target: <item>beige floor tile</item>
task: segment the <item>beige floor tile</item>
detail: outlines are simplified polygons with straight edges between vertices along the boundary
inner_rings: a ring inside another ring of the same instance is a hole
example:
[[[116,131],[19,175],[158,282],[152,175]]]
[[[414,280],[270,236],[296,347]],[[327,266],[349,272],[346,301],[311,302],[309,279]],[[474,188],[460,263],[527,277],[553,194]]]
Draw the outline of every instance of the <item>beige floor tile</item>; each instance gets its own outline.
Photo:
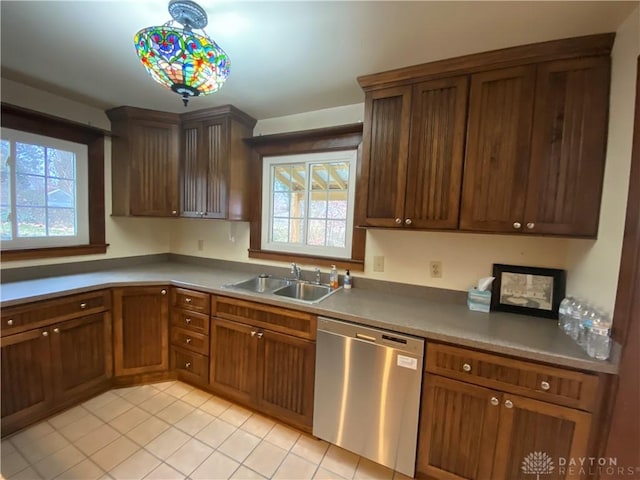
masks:
[[[304,434],[302,434],[297,441],[291,450],[291,452],[313,463],[318,464],[321,462],[329,446],[330,445],[326,442]]]
[[[115,400],[121,398],[110,390],[83,403],[82,406],[88,410],[93,413],[95,409],[102,407]]]
[[[148,475],[145,477],[145,480],[184,480],[185,476],[170,466],[165,463],[162,463]]]
[[[287,454],[287,451],[268,442],[262,441],[253,451],[245,461],[244,465],[266,477],[269,478],[273,475]]]
[[[135,405],[138,405],[150,399],[159,393],[159,390],[150,385],[143,385],[136,388],[126,393],[121,397]]]
[[[168,387],[164,392],[172,395],[177,398],[181,398],[190,392],[194,390],[194,387],[179,381],[174,384]]]
[[[190,474],[207,458],[212,454],[214,450],[205,444],[193,438],[189,440],[179,449],[175,453],[165,460],[165,462],[186,475]]]
[[[175,379],[170,381],[167,381],[150,384],[147,386],[150,386],[160,391],[164,391],[165,390],[176,383]]]
[[[359,458],[357,455],[334,445],[331,445],[327,451],[320,465],[320,466],[345,478],[352,478],[354,474]]]
[[[335,473],[325,469],[321,467],[319,467],[314,476],[314,480],[344,480],[344,478]]]
[[[123,461],[138,451],[141,448],[131,440],[123,436],[113,442],[91,456],[91,460],[104,470],[108,472]]]
[[[262,439],[240,429],[238,429],[218,447],[219,451],[239,462],[242,463],[259,443]]]
[[[169,428],[171,426],[158,418],[152,416],[130,431],[126,435],[141,446],[145,446],[154,439]]]
[[[258,414],[254,414],[241,425],[242,429],[260,438],[264,438],[275,425],[275,422],[269,419]]]
[[[174,424],[175,427],[192,436],[196,434],[217,418],[199,409],[196,409]]]
[[[14,450],[12,453],[4,453],[4,446],[5,442],[3,442],[2,463],[1,461],[0,469],[2,476],[7,478],[12,476],[23,470],[29,466],[29,465],[25,458],[19,452]]]
[[[33,467],[28,467],[24,469],[10,477],[6,477],[10,480],[38,480],[43,479]]]
[[[401,473],[396,471],[397,472],[394,472],[393,480],[413,480],[413,477],[410,477],[405,475]]]
[[[90,413],[81,406],[76,406],[57,415],[49,419],[48,420],[49,424],[56,429],[60,429],[88,415]]]
[[[57,476],[86,459],[85,455],[72,445],[68,445],[34,464],[33,466],[42,478],[49,479],[55,478]]]
[[[141,388],[143,386],[139,386],[138,385],[134,386],[128,387],[115,388],[111,390],[114,394],[121,396],[121,397],[127,394],[135,391]]]
[[[16,449],[11,442],[7,439],[0,442],[0,455],[2,459],[3,459],[10,454],[11,454],[17,451]]]
[[[180,420],[190,413],[195,410],[195,407],[181,400],[178,400],[168,406],[164,409],[156,413],[157,417],[171,424],[172,424]]]
[[[280,424],[276,424],[264,438],[265,440],[286,450],[290,450],[295,444],[300,436],[300,432]]]
[[[194,406],[194,407],[198,407],[204,403],[212,397],[212,395],[204,391],[198,389],[194,389],[188,393],[180,399],[182,400]]]
[[[85,435],[105,424],[104,422],[92,414],[89,414],[79,419],[60,429],[59,432],[70,441],[73,442]]]
[[[10,437],[10,439],[15,446],[19,442],[25,441],[27,443],[38,439],[54,431],[51,425],[46,422],[42,422],[18,433]]]
[[[89,459],[86,459],[60,475],[56,480],[94,480],[99,478],[105,474],[105,472]]]
[[[233,405],[218,416],[219,418],[237,427],[241,426],[252,414],[252,412],[244,408],[237,405]]]
[[[138,406],[149,413],[154,414],[162,410],[177,400],[175,399],[177,398],[163,392],[159,392],[155,395],[139,404]]]
[[[162,463],[157,458],[147,451],[143,449],[141,449],[111,470],[109,471],[109,475],[118,480],[140,479],[144,477]]]
[[[226,480],[236,471],[239,465],[237,462],[219,452],[216,451],[209,456],[190,476],[191,479],[196,480]]]
[[[304,459],[290,453],[285,458],[272,478],[280,480],[289,480],[293,479],[300,480],[311,480],[319,466]]]
[[[214,416],[219,416],[229,408],[230,408],[232,404],[225,400],[215,396],[214,396],[202,404],[199,408],[204,411]]]
[[[59,450],[69,446],[69,442],[56,431],[54,431],[35,440],[30,441],[25,438],[18,440],[12,440],[12,442],[28,462],[32,464],[54,453]]]
[[[194,436],[215,449],[224,442],[236,429],[234,426],[220,419],[216,419]]]
[[[165,431],[145,446],[146,449],[164,461],[189,440],[189,436],[174,427],[171,427]]]
[[[365,458],[361,458],[357,466],[354,477],[356,479],[379,480],[392,480],[395,472],[389,468],[371,461]]]
[[[119,432],[107,424],[101,426],[84,436],[74,442],[77,448],[82,451],[85,455],[89,456],[101,449],[121,436]]]
[[[123,398],[118,397],[117,399],[103,406],[96,408],[93,412],[97,417],[106,422],[110,421],[122,414],[131,409],[134,405]]]
[[[230,478],[233,480],[265,480],[265,477],[252,470],[248,468],[243,465],[241,465],[234,473]]]
[[[109,422],[109,425],[116,429],[118,431],[123,434],[128,432],[151,417],[151,414],[135,406],[134,407],[115,418]]]

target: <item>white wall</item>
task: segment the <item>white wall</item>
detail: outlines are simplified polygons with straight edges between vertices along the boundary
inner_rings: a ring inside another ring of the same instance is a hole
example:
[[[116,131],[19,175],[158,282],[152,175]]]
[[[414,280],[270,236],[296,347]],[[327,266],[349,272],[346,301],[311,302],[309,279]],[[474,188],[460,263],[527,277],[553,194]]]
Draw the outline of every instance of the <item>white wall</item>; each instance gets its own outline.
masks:
[[[23,261],[2,262],[0,268],[5,269],[30,266],[93,260],[168,252],[170,241],[170,225],[172,219],[133,218],[111,217],[111,143],[108,137],[105,143],[105,176],[106,242],[110,244],[106,254]],[[20,84],[3,78],[1,85],[0,96],[2,101],[8,103],[105,129],[110,131],[110,122],[103,110]]]

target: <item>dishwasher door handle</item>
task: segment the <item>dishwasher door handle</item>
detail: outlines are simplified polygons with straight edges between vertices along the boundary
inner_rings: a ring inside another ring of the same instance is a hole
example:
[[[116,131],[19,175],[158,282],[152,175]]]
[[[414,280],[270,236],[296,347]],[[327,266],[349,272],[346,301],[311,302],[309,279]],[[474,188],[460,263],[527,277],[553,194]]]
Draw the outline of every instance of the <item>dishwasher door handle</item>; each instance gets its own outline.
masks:
[[[375,337],[367,335],[360,333],[356,333],[355,336],[358,339],[360,339],[372,342],[376,342],[377,339]]]

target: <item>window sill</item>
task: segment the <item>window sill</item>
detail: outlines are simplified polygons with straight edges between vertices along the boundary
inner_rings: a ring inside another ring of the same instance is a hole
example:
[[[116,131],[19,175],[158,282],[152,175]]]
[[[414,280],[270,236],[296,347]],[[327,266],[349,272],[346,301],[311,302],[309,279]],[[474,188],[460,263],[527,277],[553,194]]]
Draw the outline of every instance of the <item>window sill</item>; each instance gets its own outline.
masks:
[[[335,265],[339,269],[348,269],[354,271],[364,271],[364,260],[359,260],[339,258],[319,257],[308,255],[270,251],[250,249],[248,250],[249,258],[254,258],[273,261],[291,262],[293,261],[316,266],[328,266]]]
[[[106,253],[108,244],[94,244],[89,245],[85,245],[61,247],[39,248],[14,250],[5,250],[0,253],[0,257],[2,261],[10,261],[36,259],[86,255]]]

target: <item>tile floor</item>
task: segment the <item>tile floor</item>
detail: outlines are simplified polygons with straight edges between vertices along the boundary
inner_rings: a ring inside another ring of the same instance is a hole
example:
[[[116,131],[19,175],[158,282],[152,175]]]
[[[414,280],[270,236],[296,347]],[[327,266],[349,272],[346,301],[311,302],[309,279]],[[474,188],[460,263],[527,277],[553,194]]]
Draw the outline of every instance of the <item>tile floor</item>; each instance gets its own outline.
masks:
[[[8,480],[65,479],[254,479],[373,479],[404,480],[408,477],[262,416],[181,382],[165,382],[156,384],[111,390],[3,440],[1,444],[1,477]]]

